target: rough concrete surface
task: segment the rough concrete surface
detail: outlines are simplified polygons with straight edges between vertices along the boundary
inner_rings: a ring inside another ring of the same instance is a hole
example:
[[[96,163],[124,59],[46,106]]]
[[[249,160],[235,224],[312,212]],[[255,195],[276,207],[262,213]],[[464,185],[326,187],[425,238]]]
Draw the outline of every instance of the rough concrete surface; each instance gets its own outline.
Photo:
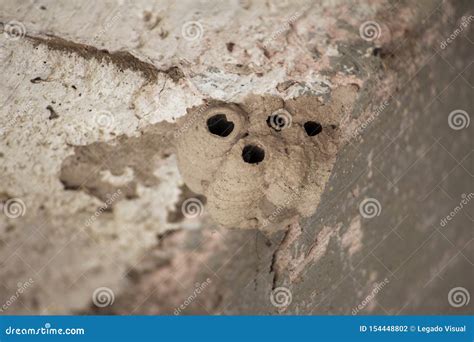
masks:
[[[453,314],[472,313],[474,287],[473,200],[473,125],[469,122],[473,109],[473,6],[471,1],[253,1],[249,0],[209,1],[26,1],[0,0],[0,205],[0,313],[15,314]]]

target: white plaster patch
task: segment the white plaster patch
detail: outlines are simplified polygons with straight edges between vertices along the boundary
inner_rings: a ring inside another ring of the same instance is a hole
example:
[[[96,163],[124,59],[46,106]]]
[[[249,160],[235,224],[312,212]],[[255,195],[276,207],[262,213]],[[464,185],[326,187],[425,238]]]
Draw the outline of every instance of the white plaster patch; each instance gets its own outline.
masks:
[[[357,252],[361,250],[363,246],[362,245],[363,232],[361,228],[361,220],[360,216],[355,216],[351,221],[348,228],[344,233],[341,238],[341,243],[343,248],[346,249],[350,257],[351,257]]]

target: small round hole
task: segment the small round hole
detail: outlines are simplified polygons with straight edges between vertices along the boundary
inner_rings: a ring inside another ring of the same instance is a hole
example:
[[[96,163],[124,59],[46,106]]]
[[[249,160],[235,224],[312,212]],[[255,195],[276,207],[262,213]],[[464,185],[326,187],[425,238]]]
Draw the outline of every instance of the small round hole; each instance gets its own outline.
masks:
[[[242,153],[242,157],[245,163],[254,164],[262,162],[265,156],[265,151],[261,148],[255,145],[246,145],[243,150]]]
[[[322,129],[322,128],[321,124],[318,123],[313,121],[309,121],[304,124],[304,128],[308,136],[315,136],[320,133],[321,133]]]
[[[232,132],[234,128],[234,124],[232,121],[228,121],[226,115],[224,114],[218,114],[211,116],[207,121],[207,125],[209,132],[215,135],[222,137],[227,137]]]

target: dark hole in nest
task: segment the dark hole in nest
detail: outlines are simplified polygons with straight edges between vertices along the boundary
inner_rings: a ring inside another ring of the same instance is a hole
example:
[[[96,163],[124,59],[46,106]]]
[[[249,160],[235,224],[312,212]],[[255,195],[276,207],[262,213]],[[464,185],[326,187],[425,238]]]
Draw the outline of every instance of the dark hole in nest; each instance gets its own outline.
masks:
[[[322,129],[322,128],[321,124],[313,121],[308,121],[304,124],[304,128],[308,136],[315,136],[320,133],[321,133]]]
[[[245,163],[254,164],[262,162],[265,156],[265,151],[261,148],[255,145],[246,145],[243,150],[242,153],[242,157]]]
[[[226,115],[224,114],[217,114],[215,115],[210,117],[207,121],[207,125],[209,132],[215,135],[217,135],[221,137],[227,137],[232,132],[234,128],[234,124],[232,121],[228,121]]]

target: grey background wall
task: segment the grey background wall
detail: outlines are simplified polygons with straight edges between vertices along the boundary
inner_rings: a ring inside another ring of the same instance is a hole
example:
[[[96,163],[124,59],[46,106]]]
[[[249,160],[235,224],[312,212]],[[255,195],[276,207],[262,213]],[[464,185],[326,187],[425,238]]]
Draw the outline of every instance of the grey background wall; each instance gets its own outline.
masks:
[[[473,125],[468,123],[473,110],[472,5],[469,1],[385,2],[268,2],[203,2],[188,4],[137,2],[80,3],[3,1],[0,20],[4,24],[1,45],[1,86],[0,195],[4,215],[0,215],[0,305],[4,313],[233,314],[465,314],[472,312],[470,295],[474,293],[472,225]],[[254,230],[221,229],[207,215],[205,205],[200,218],[185,217],[179,208],[186,198],[206,199],[190,192],[179,175],[170,136],[174,128],[170,123],[207,98],[239,102],[248,95],[270,93],[286,99],[308,93],[330,102],[334,89],[351,83],[358,86],[358,95],[343,127],[347,141],[339,153],[314,216],[293,221],[286,229],[271,235]],[[360,25],[367,21],[377,22],[380,38],[373,40],[361,39]],[[183,22],[200,22],[201,37],[189,40],[183,39]],[[21,200],[18,218],[6,209],[9,199]],[[281,85],[290,79],[297,83],[286,88]],[[270,46],[267,51],[259,47],[262,41]],[[246,66],[246,71],[234,69],[237,64]],[[73,163],[86,159],[81,169]],[[105,294],[102,303],[96,294],[101,291]],[[450,221],[441,221],[454,212]]]

